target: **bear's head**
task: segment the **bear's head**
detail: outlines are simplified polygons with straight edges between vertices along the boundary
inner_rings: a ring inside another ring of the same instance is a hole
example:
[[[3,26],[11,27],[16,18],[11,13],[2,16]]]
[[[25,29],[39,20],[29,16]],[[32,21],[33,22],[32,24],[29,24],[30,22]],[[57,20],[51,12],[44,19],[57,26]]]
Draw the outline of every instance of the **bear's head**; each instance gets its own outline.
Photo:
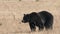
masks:
[[[29,14],[24,14],[22,22],[27,23],[25,22],[29,22]]]

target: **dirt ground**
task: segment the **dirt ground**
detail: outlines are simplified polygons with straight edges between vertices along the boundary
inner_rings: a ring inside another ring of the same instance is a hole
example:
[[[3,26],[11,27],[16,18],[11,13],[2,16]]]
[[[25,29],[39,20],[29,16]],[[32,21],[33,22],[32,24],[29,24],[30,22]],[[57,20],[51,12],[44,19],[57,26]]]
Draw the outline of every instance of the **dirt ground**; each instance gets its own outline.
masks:
[[[16,0],[0,0],[0,34],[60,34],[60,13],[59,15],[60,11],[60,0],[40,0],[36,2],[35,0],[31,1],[33,0],[25,0],[27,1],[23,0],[22,1]],[[22,18],[23,18],[23,14],[27,14],[33,12],[39,12],[43,10],[45,10],[51,13],[54,17],[54,19],[53,30],[47,30],[49,31],[44,30],[39,32],[37,27],[37,30],[35,32],[31,32],[30,28],[28,23],[25,24],[21,22]]]

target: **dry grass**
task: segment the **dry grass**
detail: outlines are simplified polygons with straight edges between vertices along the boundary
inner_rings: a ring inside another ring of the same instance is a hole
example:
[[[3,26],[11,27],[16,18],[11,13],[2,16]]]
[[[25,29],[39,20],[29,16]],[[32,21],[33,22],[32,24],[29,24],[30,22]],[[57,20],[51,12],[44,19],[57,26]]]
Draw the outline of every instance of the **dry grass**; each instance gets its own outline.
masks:
[[[32,1],[25,1],[11,0],[0,0],[0,34],[60,34],[60,0],[39,0],[38,2]],[[26,15],[26,13],[37,12],[41,11],[42,10],[46,10],[53,14],[54,18],[54,23],[53,30],[49,30],[49,31],[44,30],[39,32],[38,31],[34,32],[30,32],[30,29],[28,23],[26,24],[22,23],[21,21],[23,17],[24,12]]]

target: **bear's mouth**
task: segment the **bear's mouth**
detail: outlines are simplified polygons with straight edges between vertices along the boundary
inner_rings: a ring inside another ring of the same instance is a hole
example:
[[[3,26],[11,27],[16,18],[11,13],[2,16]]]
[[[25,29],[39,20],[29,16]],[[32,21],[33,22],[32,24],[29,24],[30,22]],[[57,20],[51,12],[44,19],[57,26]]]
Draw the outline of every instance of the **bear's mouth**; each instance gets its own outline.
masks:
[[[22,20],[22,22],[26,23],[26,21]]]

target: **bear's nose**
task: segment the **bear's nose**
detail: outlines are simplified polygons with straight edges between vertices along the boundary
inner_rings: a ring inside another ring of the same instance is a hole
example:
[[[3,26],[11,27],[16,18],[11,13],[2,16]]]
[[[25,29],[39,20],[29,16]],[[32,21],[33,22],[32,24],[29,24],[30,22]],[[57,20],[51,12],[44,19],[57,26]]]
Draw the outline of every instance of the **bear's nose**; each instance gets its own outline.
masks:
[[[23,23],[23,20],[22,21]]]

